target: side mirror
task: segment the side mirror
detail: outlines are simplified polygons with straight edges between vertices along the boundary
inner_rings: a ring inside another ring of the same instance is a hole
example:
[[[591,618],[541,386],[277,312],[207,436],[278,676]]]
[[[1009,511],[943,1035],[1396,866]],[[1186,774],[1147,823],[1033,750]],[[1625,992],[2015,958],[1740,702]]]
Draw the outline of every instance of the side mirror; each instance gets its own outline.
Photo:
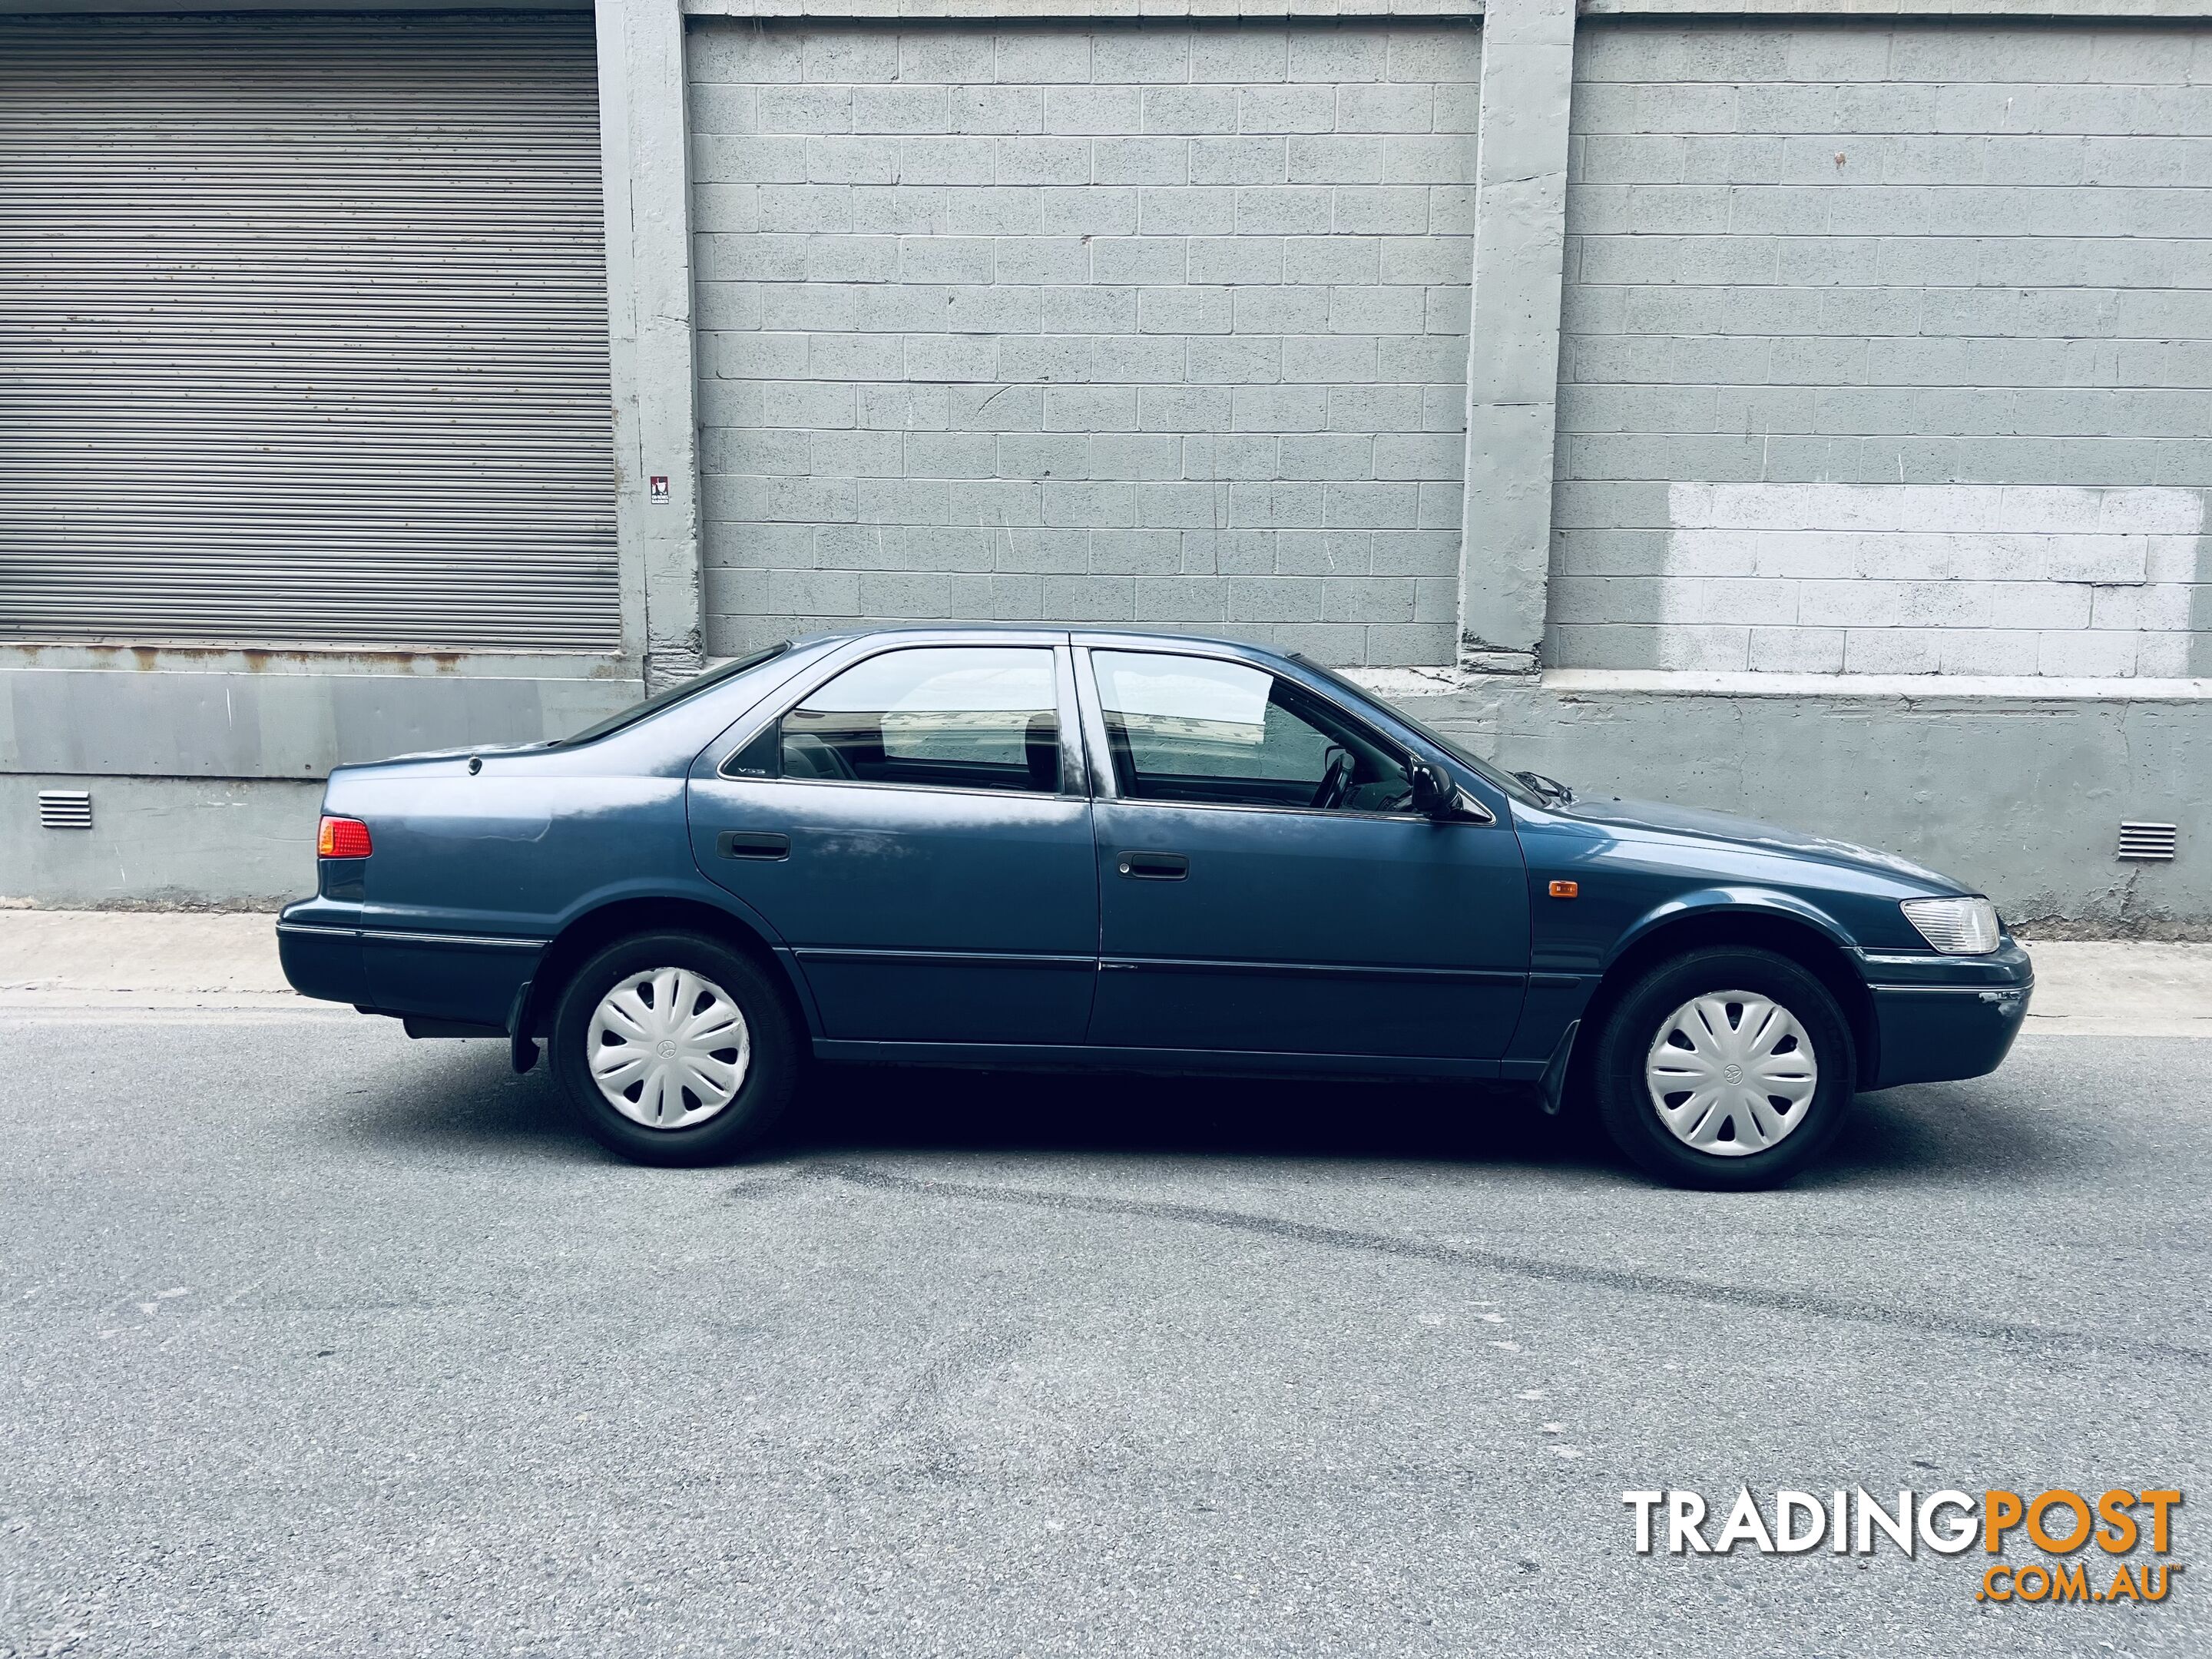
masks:
[[[1447,816],[1456,805],[1457,792],[1446,777],[1430,763],[1416,760],[1411,768],[1412,805],[1417,812],[1433,818]]]

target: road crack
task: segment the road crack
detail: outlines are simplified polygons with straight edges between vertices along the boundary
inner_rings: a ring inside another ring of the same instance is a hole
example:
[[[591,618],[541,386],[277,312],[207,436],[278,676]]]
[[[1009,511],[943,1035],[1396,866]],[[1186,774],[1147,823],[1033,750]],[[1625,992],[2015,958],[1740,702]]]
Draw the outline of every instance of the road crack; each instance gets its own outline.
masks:
[[[1540,1282],[1781,1313],[1955,1340],[1978,1340],[2075,1358],[2126,1358],[2202,1368],[2212,1366],[2212,1351],[2179,1344],[2140,1340],[2063,1328],[1984,1319],[1962,1312],[1897,1307],[1797,1291],[1778,1291],[1438,1243],[1206,1206],[1004,1187],[908,1176],[855,1162],[827,1162],[810,1165],[810,1173],[866,1188],[946,1199],[977,1200],[1030,1208],[1178,1221],[1333,1249],[1360,1251],[1447,1266],[1484,1269]]]

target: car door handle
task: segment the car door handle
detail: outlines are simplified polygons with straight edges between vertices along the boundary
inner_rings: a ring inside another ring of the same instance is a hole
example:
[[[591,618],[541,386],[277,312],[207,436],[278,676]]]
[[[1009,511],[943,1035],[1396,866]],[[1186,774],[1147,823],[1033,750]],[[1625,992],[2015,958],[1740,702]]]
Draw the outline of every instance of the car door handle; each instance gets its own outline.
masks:
[[[1125,851],[1117,854],[1117,870],[1121,876],[1135,879],[1164,880],[1178,880],[1185,878],[1188,871],[1188,858],[1181,854],[1132,851]]]
[[[725,831],[717,835],[717,853],[721,858],[764,860],[782,860],[789,855],[789,837],[784,834],[752,832]]]

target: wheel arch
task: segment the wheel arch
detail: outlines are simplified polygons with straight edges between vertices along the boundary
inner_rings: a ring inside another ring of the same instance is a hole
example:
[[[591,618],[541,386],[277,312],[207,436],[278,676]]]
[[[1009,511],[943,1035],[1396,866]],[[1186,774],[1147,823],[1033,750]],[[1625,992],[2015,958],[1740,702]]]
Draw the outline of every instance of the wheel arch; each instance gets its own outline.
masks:
[[[1842,1011],[1853,1039],[1855,1070],[1861,1086],[1879,1073],[1879,1034],[1872,995],[1846,951],[1846,937],[1829,917],[1786,896],[1722,891],[1686,896],[1648,916],[1625,935],[1604,969],[1582,1018],[1594,1034],[1631,986],[1659,962],[1697,949],[1733,946],[1769,950],[1794,962],[1818,978]]]
[[[699,933],[756,959],[786,992],[796,1024],[804,1034],[815,1028],[811,1002],[786,956],[776,949],[761,928],[728,909],[702,898],[653,893],[611,898],[571,919],[552,939],[537,965],[519,1021],[519,1034],[539,1038],[549,1035],[561,993],[582,965],[607,945],[634,934],[667,931]]]

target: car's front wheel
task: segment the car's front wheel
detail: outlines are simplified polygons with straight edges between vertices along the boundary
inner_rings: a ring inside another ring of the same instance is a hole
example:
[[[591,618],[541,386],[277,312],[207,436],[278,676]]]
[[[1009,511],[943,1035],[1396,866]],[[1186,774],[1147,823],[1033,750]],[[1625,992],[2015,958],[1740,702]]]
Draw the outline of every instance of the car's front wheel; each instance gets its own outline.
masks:
[[[800,1036],[785,999],[765,969],[751,958],[702,934],[675,932],[632,937],[611,945],[585,963],[561,994],[552,1030],[552,1064],[588,1133],[609,1149],[636,1161],[660,1164],[705,1164],[733,1158],[761,1142],[788,1105],[798,1080]]]
[[[1616,1145],[1646,1171],[1676,1185],[1740,1190],[1774,1186],[1793,1177],[1823,1152],[1840,1128],[1853,1097],[1855,1054],[1848,1027],[1832,995],[1813,973],[1774,952],[1745,948],[1711,948],[1686,953],[1653,967],[1625,994],[1599,1032],[1593,1078],[1600,1115]]]

